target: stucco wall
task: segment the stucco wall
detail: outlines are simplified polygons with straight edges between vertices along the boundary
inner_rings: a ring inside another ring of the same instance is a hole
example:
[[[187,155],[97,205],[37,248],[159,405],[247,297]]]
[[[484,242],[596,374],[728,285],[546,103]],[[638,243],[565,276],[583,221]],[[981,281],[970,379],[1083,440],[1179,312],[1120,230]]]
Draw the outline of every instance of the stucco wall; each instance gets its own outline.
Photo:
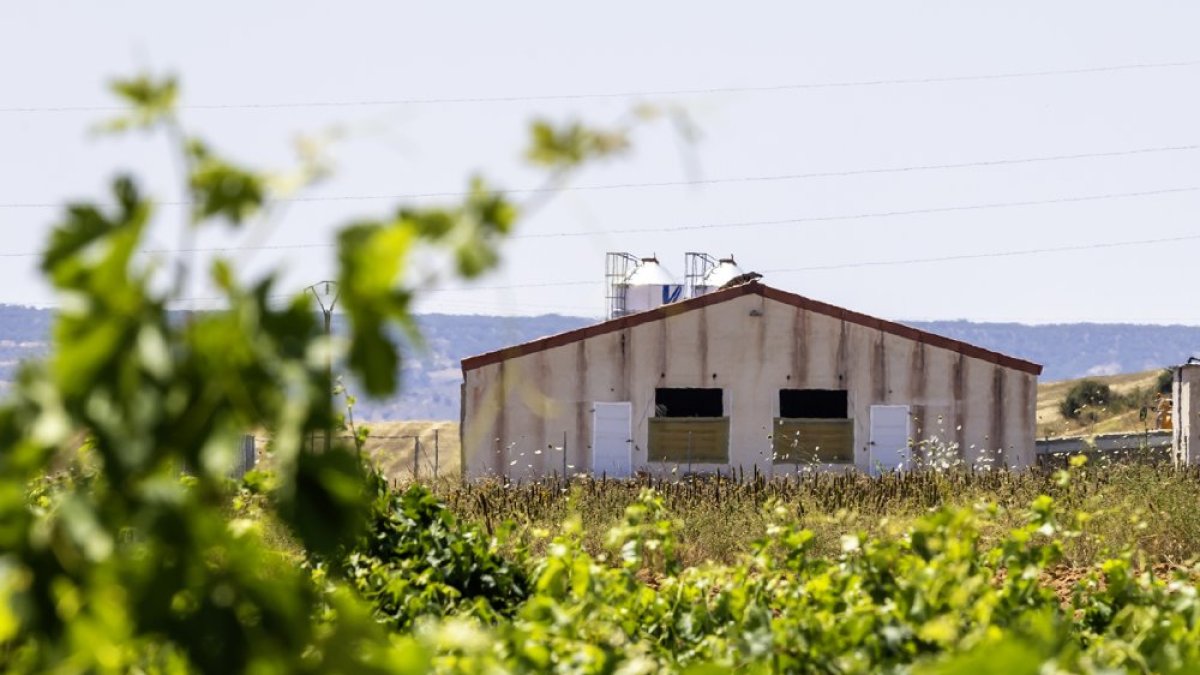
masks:
[[[568,472],[587,471],[591,465],[591,404],[596,401],[630,401],[633,409],[633,469],[663,472],[673,467],[647,463],[648,418],[653,415],[656,387],[722,387],[726,414],[730,419],[730,466],[772,472],[771,432],[781,388],[846,389],[855,429],[855,465],[870,468],[869,411],[872,404],[909,404],[915,442],[927,441],[957,452],[970,463],[993,460],[1016,468],[1033,464],[1037,376],[751,293],[587,339],[467,370],[464,374],[463,469],[469,478],[501,474],[517,480],[563,469],[563,441],[565,436]],[[729,469],[729,465],[696,465],[693,470]]]
[[[1190,363],[1173,368],[1172,398],[1173,406],[1172,443],[1175,465],[1191,465],[1200,464],[1200,364]]]

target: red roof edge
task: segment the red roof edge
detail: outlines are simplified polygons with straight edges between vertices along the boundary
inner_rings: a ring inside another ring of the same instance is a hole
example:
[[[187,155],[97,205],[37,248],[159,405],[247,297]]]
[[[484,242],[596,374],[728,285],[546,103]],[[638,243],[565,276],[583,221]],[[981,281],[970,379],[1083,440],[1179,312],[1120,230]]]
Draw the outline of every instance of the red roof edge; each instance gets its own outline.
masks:
[[[1034,375],[1040,375],[1043,369],[1040,364],[996,352],[980,347],[901,324],[873,317],[754,282],[716,291],[699,297],[614,319],[463,359],[462,370],[466,372],[514,358],[566,345],[593,337],[623,330],[746,295],[754,294],[802,309],[888,333]]]

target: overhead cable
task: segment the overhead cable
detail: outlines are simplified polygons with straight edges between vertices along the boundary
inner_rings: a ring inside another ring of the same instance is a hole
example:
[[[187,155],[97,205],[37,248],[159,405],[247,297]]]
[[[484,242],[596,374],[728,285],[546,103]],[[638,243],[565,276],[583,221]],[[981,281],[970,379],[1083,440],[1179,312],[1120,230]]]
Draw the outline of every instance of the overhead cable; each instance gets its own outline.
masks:
[[[603,235],[629,235],[698,230],[727,229],[870,219],[994,209],[1077,203],[1191,193],[1200,191],[1200,185],[1146,191],[1117,193],[1006,202],[1000,202],[915,209],[882,211],[775,219],[654,227],[513,235],[510,239],[570,238]],[[143,249],[144,253],[213,253],[258,250],[325,249],[335,247],[333,243],[312,243],[245,246],[199,247],[180,249]],[[39,257],[40,252],[0,252],[0,258]]]
[[[1200,190],[1200,186],[1184,187],[1145,191],[1116,193],[1035,200],[1013,201],[902,210],[879,211],[821,216],[809,216],[783,219],[746,221],[606,230],[591,230],[571,232],[539,233],[515,235],[510,239],[538,239],[592,236],[629,235],[686,231],[724,229],[736,229],[753,227],[858,220],[996,209],[1136,198],[1196,192]]]
[[[189,104],[178,106],[185,110],[260,110],[312,108],[377,107],[423,105],[491,104],[502,103],[541,102],[612,99],[640,99],[675,96],[690,96],[741,93],[760,93],[865,87],[918,85],[1098,74],[1118,72],[1192,67],[1200,64],[1200,60],[1149,62],[1090,67],[944,76],[759,85],[622,91],[618,92],[576,92],[572,93],[488,96],[289,101],[276,102],[258,101]],[[0,113],[45,113],[114,112],[128,109],[121,105],[0,106]]]
[[[648,188],[702,186],[707,185],[768,182],[881,174],[992,167],[1036,163],[1131,156],[1160,153],[1200,150],[1200,143],[1109,151],[1034,156],[950,163],[921,164],[892,167],[879,167],[794,173],[708,178],[649,182],[630,182],[588,185],[571,185],[552,187],[521,188],[499,191],[505,194],[555,193]],[[462,197],[472,194],[466,191],[443,191],[439,192],[390,193],[383,194],[276,197],[267,200],[273,203],[308,203]],[[0,208],[18,209],[29,208],[58,208],[63,206],[63,202],[0,202]],[[164,200],[155,203],[170,206],[190,206],[191,200]]]

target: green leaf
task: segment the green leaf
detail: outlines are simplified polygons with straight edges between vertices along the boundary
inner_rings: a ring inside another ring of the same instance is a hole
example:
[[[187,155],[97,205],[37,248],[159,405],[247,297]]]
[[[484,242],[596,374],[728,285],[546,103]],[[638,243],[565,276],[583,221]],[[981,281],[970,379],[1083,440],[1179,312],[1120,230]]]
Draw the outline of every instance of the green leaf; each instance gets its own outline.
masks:
[[[214,156],[201,144],[193,142],[190,149],[194,161],[189,180],[189,186],[194,201],[193,214],[196,221],[214,217],[221,217],[233,224],[240,224],[259,210],[265,201],[265,187],[263,178],[257,174],[235,166]]]
[[[531,126],[531,140],[525,156],[535,164],[557,169],[573,168],[589,160],[606,157],[623,152],[630,146],[624,132],[613,130],[608,131],[590,128],[577,121],[557,126],[546,120],[537,120]]]
[[[52,230],[49,244],[42,258],[41,269],[48,274],[68,276],[59,272],[61,268],[78,269],[84,261],[80,259],[95,246],[119,231],[133,229],[138,234],[149,217],[150,209],[149,204],[143,200],[133,179],[127,176],[120,176],[113,181],[112,190],[117,202],[117,210],[111,217],[107,216],[96,206],[89,204],[75,204],[68,207],[66,219]]]
[[[387,224],[362,223],[344,230],[339,238],[340,277],[339,282],[340,300],[352,328],[347,365],[360,378],[368,394],[379,396],[391,393],[397,385],[398,352],[387,332],[388,321],[402,319],[407,316],[410,294],[399,287],[406,256],[416,237],[416,229],[411,221],[403,220]]]
[[[178,84],[176,78],[172,76],[156,79],[148,75],[143,75],[130,79],[117,79],[110,84],[110,90],[131,107],[130,112],[126,115],[107,122],[103,127],[112,131],[121,131],[131,128],[148,129],[170,118],[174,113],[178,95]]]
[[[328,554],[338,547],[352,543],[358,536],[364,526],[368,507],[368,498],[365,490],[366,474],[357,458],[339,445],[329,451],[317,453],[309,452],[302,453],[298,456],[294,485],[289,485],[277,493],[280,515],[297,534],[307,549],[317,555]]]

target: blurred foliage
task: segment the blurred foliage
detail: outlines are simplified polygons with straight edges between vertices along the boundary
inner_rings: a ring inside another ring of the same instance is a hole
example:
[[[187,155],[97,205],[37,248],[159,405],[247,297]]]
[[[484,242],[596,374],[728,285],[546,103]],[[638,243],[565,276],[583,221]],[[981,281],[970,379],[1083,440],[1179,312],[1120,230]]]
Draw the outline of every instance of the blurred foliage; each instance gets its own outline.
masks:
[[[424,672],[428,664],[390,636],[350,581],[314,578],[278,540],[290,541],[311,556],[327,556],[360,542],[381,497],[366,488],[375,480],[350,448],[314,453],[303,442],[336,423],[325,356],[341,349],[322,334],[309,298],[299,293],[282,305],[268,301],[277,291],[275,274],[244,282],[229,263],[217,259],[207,272],[227,308],[168,321],[168,307],[187,282],[162,292],[161,271],[140,256],[155,209],[135,178],[123,175],[113,181],[110,203],[72,203],[53,230],[40,266],[61,298],[48,360],[23,366],[0,415],[0,667],[9,672],[125,672],[131,670],[229,672]],[[373,394],[391,394],[399,355],[389,329],[411,326],[408,305],[416,290],[405,261],[421,247],[450,251],[458,275],[476,277],[496,265],[498,243],[514,226],[518,208],[478,178],[459,205],[406,209],[347,227],[338,238],[340,295],[349,320],[347,370]],[[180,93],[174,78],[139,77],[114,83],[113,90],[130,108],[106,129],[161,131],[178,157],[191,216],[181,227],[187,234],[222,223],[250,228],[271,197],[266,176],[222,159],[201,139],[187,136],[174,110]],[[272,430],[273,476],[250,493],[232,493],[228,478],[245,431]],[[467,594],[495,583],[509,588],[494,598],[500,608],[519,594],[519,573],[509,573],[484,550],[457,550],[458,559],[482,566],[475,572],[438,581]],[[564,169],[607,150],[595,134],[573,125],[568,133],[551,132],[557,157],[541,157],[552,170]],[[87,439],[87,474],[76,468],[49,481],[45,476],[80,439]],[[257,505],[254,518],[229,513],[230,502]],[[385,554],[399,560],[408,554],[401,536]],[[189,256],[182,250],[177,279],[188,279]],[[266,522],[288,532],[265,539]],[[537,126],[534,147],[545,146],[544,125]]]
[[[240,224],[262,207],[265,197],[264,178],[251,171],[239,168],[215,156],[212,151],[201,142],[193,139],[188,145],[187,152],[191,167],[189,185],[194,200],[193,217],[197,222],[220,216],[230,223],[236,225]]]
[[[628,140],[625,133],[620,131],[600,130],[588,127],[578,121],[559,126],[544,120],[537,120],[532,126],[533,142],[527,153],[527,157],[535,163],[554,168],[566,168],[576,166],[595,158],[618,154],[628,149]]]

